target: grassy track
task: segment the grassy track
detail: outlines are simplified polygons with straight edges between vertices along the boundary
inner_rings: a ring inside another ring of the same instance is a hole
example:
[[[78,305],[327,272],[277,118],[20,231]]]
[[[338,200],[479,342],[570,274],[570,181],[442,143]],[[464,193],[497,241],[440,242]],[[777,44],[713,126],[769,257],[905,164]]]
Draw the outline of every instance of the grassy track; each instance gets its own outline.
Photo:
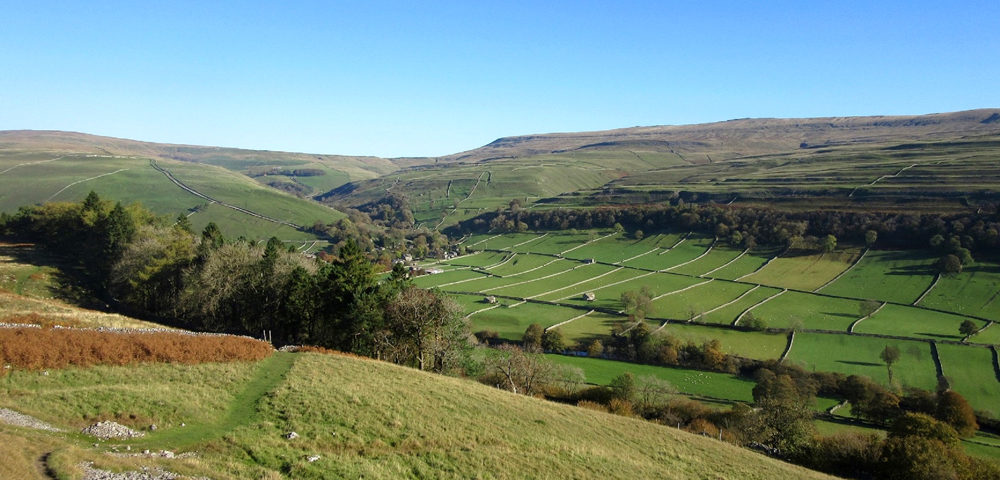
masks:
[[[237,428],[260,420],[259,412],[262,401],[267,393],[273,391],[284,382],[297,357],[295,354],[277,352],[257,364],[250,378],[241,386],[242,390],[235,394],[225,410],[213,421],[190,423],[186,426],[161,429],[136,442],[140,446],[162,448],[181,448],[204,442],[230,433]]]

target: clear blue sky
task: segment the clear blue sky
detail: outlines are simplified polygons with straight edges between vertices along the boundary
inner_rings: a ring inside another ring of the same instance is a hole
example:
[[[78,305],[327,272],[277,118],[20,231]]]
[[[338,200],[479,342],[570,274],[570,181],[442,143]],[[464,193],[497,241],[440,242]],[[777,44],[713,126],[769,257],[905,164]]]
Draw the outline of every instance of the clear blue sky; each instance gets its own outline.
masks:
[[[323,153],[417,156],[443,155],[477,147],[502,136],[560,131],[596,130],[641,125],[686,124],[746,117],[790,117],[928,113],[1000,106],[1000,1],[973,2],[912,1],[550,2],[285,2],[86,1],[60,2],[9,0],[0,12],[0,129],[58,129],[153,141]]]

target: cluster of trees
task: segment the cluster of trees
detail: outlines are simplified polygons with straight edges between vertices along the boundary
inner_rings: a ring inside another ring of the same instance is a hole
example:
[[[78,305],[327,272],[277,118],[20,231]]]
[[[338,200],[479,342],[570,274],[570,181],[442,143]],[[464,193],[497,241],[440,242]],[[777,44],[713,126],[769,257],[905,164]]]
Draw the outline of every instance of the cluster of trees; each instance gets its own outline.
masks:
[[[975,432],[975,420],[968,405],[960,395],[951,391],[931,392],[912,389],[901,395],[889,391],[866,377],[807,372],[799,368],[775,363],[759,364],[749,373],[756,382],[753,405],[738,403],[727,409],[718,409],[679,395],[670,383],[654,377],[636,377],[627,371],[604,386],[585,385],[582,371],[557,365],[529,351],[537,346],[518,347],[506,343],[488,354],[482,382],[518,393],[539,396],[588,408],[647,420],[764,451],[769,454],[815,469],[850,478],[963,479],[999,478],[1000,470],[996,464],[971,458],[962,451],[960,439]],[[818,393],[828,396],[840,396],[851,402],[853,414],[888,429],[888,435],[849,433],[821,437],[815,429],[814,399]]]
[[[376,281],[377,266],[357,243],[347,238],[328,262],[308,258],[274,238],[265,243],[239,239],[227,242],[220,230],[211,223],[198,235],[183,215],[173,222],[154,215],[137,205],[112,204],[91,193],[82,203],[54,203],[22,208],[16,215],[4,218],[0,231],[32,241],[73,258],[79,263],[82,284],[107,302],[134,315],[182,325],[192,329],[259,336],[265,330],[275,344],[314,344],[441,372],[461,367],[470,343],[467,323],[454,301],[436,292],[415,288],[408,279],[408,271],[399,264],[383,282]]]
[[[604,228],[614,228],[616,224],[631,232],[656,230],[673,227],[713,234],[739,247],[751,248],[759,244],[792,245],[799,241],[814,244],[821,248],[834,248],[838,240],[871,246],[877,244],[889,248],[926,248],[936,237],[949,248],[964,248],[971,252],[997,248],[1000,244],[1000,217],[997,213],[927,214],[873,212],[813,211],[786,211],[756,207],[709,205],[687,205],[679,202],[673,205],[668,204],[619,207],[612,206],[587,209],[548,209],[526,210],[513,208],[489,212],[461,222],[450,231],[453,235],[489,231],[558,230]],[[961,252],[949,251],[960,256]]]

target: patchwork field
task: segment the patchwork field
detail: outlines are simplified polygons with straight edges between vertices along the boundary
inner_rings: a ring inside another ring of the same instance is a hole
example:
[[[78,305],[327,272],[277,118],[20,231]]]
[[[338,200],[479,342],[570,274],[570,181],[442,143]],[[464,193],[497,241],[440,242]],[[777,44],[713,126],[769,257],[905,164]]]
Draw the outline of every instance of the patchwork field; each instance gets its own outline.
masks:
[[[531,322],[559,329],[572,348],[583,350],[593,340],[609,341],[613,327],[627,321],[622,293],[648,291],[647,326],[652,330],[699,344],[716,338],[727,353],[755,359],[779,359],[788,345],[787,329],[798,330],[787,360],[811,369],[866,375],[888,384],[888,373],[878,354],[887,344],[898,345],[904,356],[893,368],[896,383],[933,389],[938,383],[928,340],[939,341],[946,372],[961,384],[981,384],[987,393],[1000,386],[986,349],[940,342],[962,340],[958,327],[968,319],[980,327],[1000,313],[996,293],[1000,285],[1000,265],[985,259],[956,277],[942,277],[916,307],[912,305],[935,281],[934,256],[919,252],[869,250],[849,246],[824,254],[773,249],[736,250],[717,242],[714,238],[682,232],[645,232],[641,239],[630,233],[601,231],[536,232],[471,236],[462,244],[478,253],[430,265],[446,272],[417,278],[417,285],[438,288],[457,296],[475,330],[492,330],[505,340],[518,341]],[[1000,329],[993,325],[970,338],[975,343],[1000,343]],[[869,298],[888,303],[866,319],[863,302]],[[990,395],[973,393],[979,408]],[[483,301],[488,295],[497,295],[497,306]],[[980,369],[973,378],[965,369]],[[874,335],[888,335],[899,339],[882,339]],[[747,331],[750,326],[766,331]]]

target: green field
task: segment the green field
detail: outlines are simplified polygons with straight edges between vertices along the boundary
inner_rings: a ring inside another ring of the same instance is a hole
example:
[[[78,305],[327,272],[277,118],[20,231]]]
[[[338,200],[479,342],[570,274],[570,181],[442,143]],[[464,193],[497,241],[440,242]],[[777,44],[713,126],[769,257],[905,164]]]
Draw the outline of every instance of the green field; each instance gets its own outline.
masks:
[[[935,338],[951,340],[960,340],[964,337],[959,332],[959,326],[967,317],[921,309],[913,307],[888,304],[873,316],[856,325],[855,332],[864,333],[873,333],[921,338]],[[986,323],[978,320],[971,320],[981,327]]]
[[[949,381],[951,388],[963,395],[976,410],[982,410],[987,412],[995,418],[1000,415],[1000,379],[992,364],[992,352],[985,348],[972,348],[955,345],[943,344],[938,344],[937,347],[944,374]]]
[[[888,345],[896,346],[901,351],[901,357],[893,367],[894,380],[905,386],[912,386],[933,391],[937,384],[936,372],[929,345],[925,342],[886,339],[846,335],[837,335],[806,333],[798,333],[795,338],[788,360],[809,370],[839,372],[846,374],[866,375],[883,384],[888,384],[888,375],[886,367],[879,357],[880,352]]]
[[[772,248],[768,249],[761,248],[757,248],[738,258],[730,264],[711,273],[706,275],[708,277],[733,280],[749,275],[761,268],[772,258],[781,252],[781,250]]]
[[[749,308],[754,306],[763,301],[780,293],[780,289],[768,287],[751,287],[746,292],[708,311],[701,317],[702,321],[709,323],[731,324],[739,315]],[[716,282],[711,285],[722,285],[722,282]]]
[[[735,299],[752,288],[752,286],[745,284],[721,281],[712,281],[689,289],[685,291],[663,297],[653,302],[653,311],[651,315],[660,318],[687,320],[694,316],[697,321],[709,321],[710,315],[702,315],[706,312]],[[701,283],[706,280],[698,280],[697,283]],[[692,280],[690,284],[695,284]]]
[[[751,282],[771,286],[811,291],[823,285],[834,278],[849,267],[861,253],[857,248],[821,254],[799,253],[795,251],[790,252],[776,259],[759,271],[742,279],[742,281]]]
[[[626,372],[630,372],[637,377],[651,376],[667,381],[680,392],[689,395],[753,403],[752,391],[754,382],[727,374],[677,368],[635,364],[602,359],[548,354],[546,358],[559,364],[577,367],[583,370],[587,382],[598,385],[607,385],[616,377]]]
[[[482,312],[474,315],[470,318],[473,331],[488,330],[496,331],[501,338],[513,341],[521,341],[524,332],[530,324],[536,323],[545,328],[587,313],[583,310],[529,302],[527,303],[519,303],[515,306],[503,306]],[[483,302],[479,308],[485,308],[490,306]]]
[[[974,265],[965,267],[962,273],[954,276],[943,276],[938,283],[921,302],[920,305],[969,315],[973,315],[1000,321],[1000,272],[1000,264],[992,261],[979,260]]]
[[[884,251],[874,250],[868,252],[858,264],[835,282],[820,290],[822,293],[847,297],[872,299],[909,304],[915,301],[933,282],[936,271],[932,265],[937,258],[922,251]]]
[[[859,312],[859,301],[822,296],[793,291],[789,291],[774,299],[752,310],[753,315],[757,318],[762,319],[768,327],[786,328],[798,325],[811,329],[847,331],[848,327],[861,316]]]
[[[736,250],[722,246],[718,242],[704,257],[683,266],[672,268],[670,271],[674,273],[698,276],[703,275],[711,271],[721,270],[721,267],[728,264],[739,256],[743,252],[740,250]]]
[[[685,341],[690,341],[700,344],[713,339],[717,339],[721,342],[723,351],[729,354],[750,358],[763,360],[778,359],[787,345],[787,336],[782,333],[749,332],[737,330],[716,328],[709,326],[670,322],[661,331],[675,336]]]

